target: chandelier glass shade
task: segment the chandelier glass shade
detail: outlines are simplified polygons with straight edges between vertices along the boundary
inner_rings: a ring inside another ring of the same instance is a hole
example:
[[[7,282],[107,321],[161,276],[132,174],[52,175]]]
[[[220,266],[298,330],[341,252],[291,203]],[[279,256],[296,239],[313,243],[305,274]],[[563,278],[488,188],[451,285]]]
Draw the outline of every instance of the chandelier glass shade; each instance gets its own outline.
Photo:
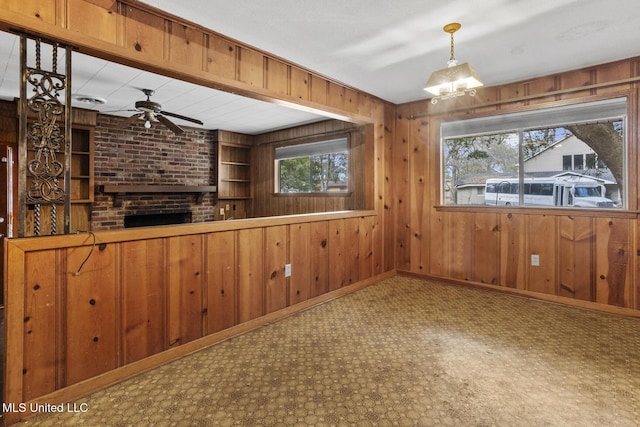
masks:
[[[443,27],[444,31],[449,33],[451,37],[451,56],[448,62],[448,67],[432,73],[425,86],[424,90],[434,95],[431,102],[435,104],[440,100],[453,98],[467,94],[473,97],[476,93],[475,88],[482,86],[483,84],[480,80],[474,68],[468,63],[459,64],[454,56],[454,46],[453,33],[460,29],[461,25],[457,23],[451,23]]]

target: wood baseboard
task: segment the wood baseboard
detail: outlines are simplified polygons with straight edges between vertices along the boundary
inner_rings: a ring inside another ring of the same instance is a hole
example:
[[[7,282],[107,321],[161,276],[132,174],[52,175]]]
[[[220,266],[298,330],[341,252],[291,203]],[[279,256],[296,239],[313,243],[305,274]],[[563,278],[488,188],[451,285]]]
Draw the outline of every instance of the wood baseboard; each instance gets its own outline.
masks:
[[[588,301],[581,300],[565,297],[546,294],[519,289],[482,283],[421,274],[403,270],[397,270],[397,274],[403,276],[435,281],[450,284],[503,293],[511,295],[574,307],[623,316],[627,317],[640,318],[640,310],[614,306]]]

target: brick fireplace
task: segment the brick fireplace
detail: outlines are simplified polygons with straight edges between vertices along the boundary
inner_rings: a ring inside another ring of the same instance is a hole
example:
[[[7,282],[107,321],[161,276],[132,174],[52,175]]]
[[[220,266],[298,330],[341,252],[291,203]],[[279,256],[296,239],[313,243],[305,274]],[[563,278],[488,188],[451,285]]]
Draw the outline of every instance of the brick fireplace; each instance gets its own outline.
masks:
[[[145,129],[141,120],[125,128],[120,127],[125,118],[98,114],[94,137],[95,143],[94,171],[96,191],[91,218],[91,228],[95,231],[101,230],[120,229],[136,221],[152,220],[157,223],[196,222],[212,221],[214,217],[215,194],[208,193],[202,195],[167,191],[163,192],[126,194],[118,196],[119,201],[114,194],[100,192],[98,189],[105,185],[199,186],[216,185],[216,148],[212,131],[185,127],[186,133],[178,136],[157,122],[149,129]]]

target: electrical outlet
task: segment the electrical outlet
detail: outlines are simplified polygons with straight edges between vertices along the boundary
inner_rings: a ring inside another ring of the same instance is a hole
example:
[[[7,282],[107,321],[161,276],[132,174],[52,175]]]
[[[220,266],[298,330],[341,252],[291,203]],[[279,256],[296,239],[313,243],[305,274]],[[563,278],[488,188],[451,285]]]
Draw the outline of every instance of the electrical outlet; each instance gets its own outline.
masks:
[[[285,264],[285,277],[290,277],[291,275],[291,264]]]
[[[540,266],[540,259],[538,254],[531,254],[531,265],[534,266]]]
[[[225,215],[225,210],[224,208],[220,208],[220,215],[223,216]]]

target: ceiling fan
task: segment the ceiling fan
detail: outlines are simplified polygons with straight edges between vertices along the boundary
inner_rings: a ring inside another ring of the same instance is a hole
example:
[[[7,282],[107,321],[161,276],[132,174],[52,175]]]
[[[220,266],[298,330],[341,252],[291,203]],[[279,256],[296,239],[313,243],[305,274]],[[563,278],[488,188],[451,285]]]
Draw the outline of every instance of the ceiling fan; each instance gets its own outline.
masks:
[[[135,110],[130,111],[138,111],[122,123],[121,127],[127,127],[139,119],[146,120],[144,125],[147,129],[151,128],[151,122],[158,121],[170,129],[177,135],[183,134],[185,131],[179,126],[169,120],[166,116],[177,118],[186,121],[201,125],[203,125],[202,121],[174,113],[163,111],[161,104],[150,100],[150,98],[156,91],[149,89],[141,89],[148,99],[144,100],[138,101],[135,104]]]

